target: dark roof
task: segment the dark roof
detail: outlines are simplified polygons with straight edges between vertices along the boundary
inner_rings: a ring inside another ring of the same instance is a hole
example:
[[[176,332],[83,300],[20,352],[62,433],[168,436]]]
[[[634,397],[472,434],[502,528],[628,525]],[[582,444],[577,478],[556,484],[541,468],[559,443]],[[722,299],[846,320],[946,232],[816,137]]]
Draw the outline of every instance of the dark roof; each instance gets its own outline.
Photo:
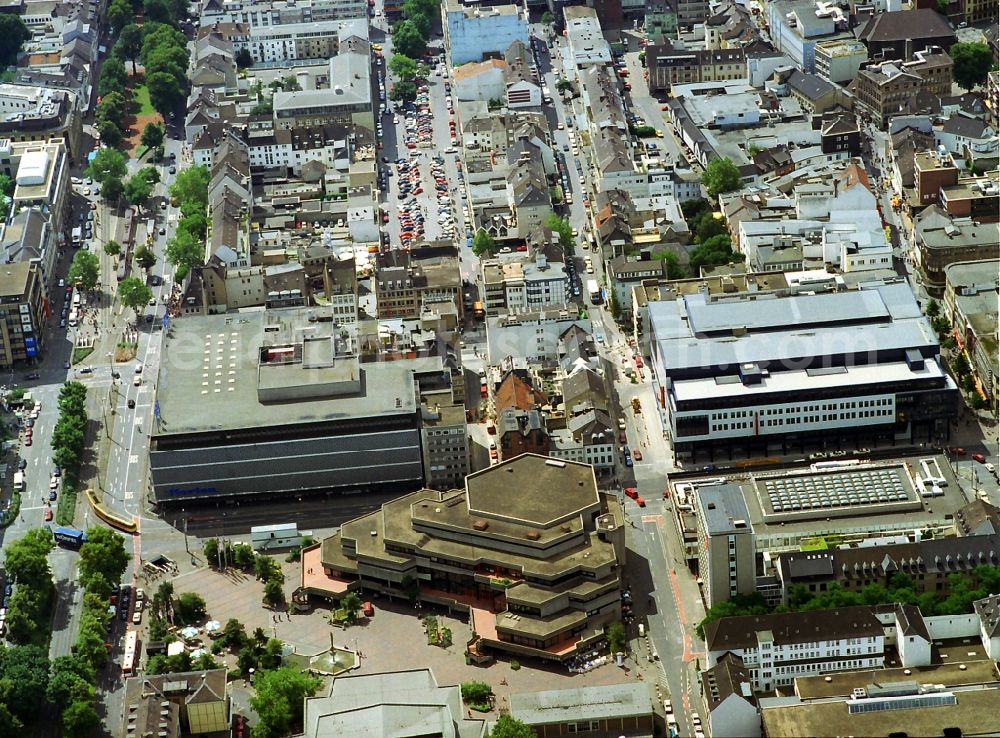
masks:
[[[977,499],[959,509],[955,516],[957,533],[961,536],[992,533],[1000,535],[1000,509],[977,498]]]
[[[974,602],[974,607],[988,637],[992,638],[1000,635],[1000,594],[995,594]]]
[[[874,16],[856,31],[857,38],[866,42],[888,42],[927,38],[954,38],[955,34],[946,20],[935,10],[927,8],[880,13]]]
[[[731,695],[735,695],[755,706],[756,702],[752,692],[750,672],[746,667],[742,658],[732,653],[726,653],[715,665],[702,673],[702,686],[709,712],[713,711]]]
[[[825,122],[821,132],[822,135],[835,135],[860,132],[860,128],[854,115],[852,114],[839,114]]]
[[[884,631],[872,608],[865,606],[854,606],[835,609],[722,618],[706,625],[704,629],[706,646],[709,651],[722,651],[745,648],[756,648],[758,643],[757,632],[770,630],[776,645],[883,635]]]
[[[815,101],[828,94],[835,89],[834,85],[821,77],[813,74],[802,72],[796,69],[788,76],[788,84],[790,88],[798,92],[811,101]]]
[[[962,115],[955,115],[944,122],[941,128],[941,132],[968,138],[981,138],[985,136],[985,132],[988,126],[983,120]]]
[[[903,604],[897,603],[896,608],[896,617],[899,623],[900,635],[909,636],[918,636],[929,643],[931,638],[922,614],[916,605]]]

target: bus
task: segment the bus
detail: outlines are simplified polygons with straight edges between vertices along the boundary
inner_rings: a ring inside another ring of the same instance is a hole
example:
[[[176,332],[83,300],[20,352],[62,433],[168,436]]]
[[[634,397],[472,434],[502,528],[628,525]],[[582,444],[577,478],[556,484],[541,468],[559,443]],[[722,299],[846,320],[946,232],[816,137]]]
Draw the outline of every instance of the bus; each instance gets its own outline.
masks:
[[[592,305],[600,305],[602,301],[602,292],[596,280],[597,279],[587,279],[587,289]]]
[[[138,657],[138,648],[139,644],[138,637],[138,632],[135,630],[129,630],[126,635],[124,651],[122,661],[122,669],[123,675],[128,676],[132,675],[135,671]]]
[[[79,549],[87,540],[86,532],[70,527],[58,527],[53,530],[53,536],[57,544],[66,548]]]

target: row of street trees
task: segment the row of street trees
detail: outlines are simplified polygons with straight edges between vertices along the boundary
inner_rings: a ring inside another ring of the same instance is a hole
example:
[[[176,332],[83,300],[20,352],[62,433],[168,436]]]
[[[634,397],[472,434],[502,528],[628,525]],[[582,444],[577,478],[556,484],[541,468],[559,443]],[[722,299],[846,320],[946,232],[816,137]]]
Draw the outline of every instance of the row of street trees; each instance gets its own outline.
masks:
[[[249,544],[226,541],[221,542],[213,537],[205,542],[203,552],[210,565],[223,569],[232,565],[245,571],[253,571],[258,579],[265,583],[263,597],[264,603],[272,607],[280,607],[286,600],[283,589],[284,576],[279,563],[267,555],[257,554]]]
[[[426,78],[429,74],[429,69],[427,65],[401,53],[395,53],[387,66],[396,79],[388,97],[394,101],[411,102],[417,97],[417,80]]]
[[[176,178],[170,190],[171,197],[175,199],[181,211],[181,218],[176,227],[174,236],[166,243],[166,259],[176,267],[175,280],[181,282],[191,268],[204,263],[204,240],[208,225],[207,212],[209,173],[206,166],[193,166],[181,171]]]

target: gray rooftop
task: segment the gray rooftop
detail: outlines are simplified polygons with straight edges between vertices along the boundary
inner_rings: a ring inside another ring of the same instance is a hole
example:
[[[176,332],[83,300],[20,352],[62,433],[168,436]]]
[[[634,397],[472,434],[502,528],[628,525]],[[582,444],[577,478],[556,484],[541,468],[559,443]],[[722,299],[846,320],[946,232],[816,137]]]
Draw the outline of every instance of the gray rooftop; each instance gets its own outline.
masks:
[[[704,487],[698,490],[698,509],[704,521],[705,532],[710,535],[722,535],[750,530],[750,516],[741,488],[735,484],[724,484]],[[738,521],[743,523],[741,527],[736,526]]]
[[[360,365],[355,357],[337,353],[337,335],[306,341],[302,339],[310,330],[306,310],[294,308],[223,315],[181,317],[169,323],[155,395],[160,413],[157,436],[201,432],[394,415],[410,415],[416,411],[413,372],[407,361]],[[301,343],[296,360],[262,360],[261,348],[266,345],[280,351],[285,344]],[[271,329],[265,334],[265,322]]]
[[[511,694],[511,716],[532,726],[549,725],[576,721],[609,719],[614,720],[649,715],[653,712],[648,689],[642,682],[611,685]]]

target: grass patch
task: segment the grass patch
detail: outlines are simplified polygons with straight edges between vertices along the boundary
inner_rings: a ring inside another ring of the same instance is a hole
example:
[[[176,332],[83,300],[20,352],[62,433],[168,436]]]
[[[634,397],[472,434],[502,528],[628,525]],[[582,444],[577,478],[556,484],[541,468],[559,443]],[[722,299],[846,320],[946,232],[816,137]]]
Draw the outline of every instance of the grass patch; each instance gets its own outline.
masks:
[[[137,161],[142,159],[142,157],[150,150],[145,144],[140,144],[137,148],[134,154],[134,157]]]
[[[54,519],[57,524],[63,526],[72,526],[74,521],[77,496],[77,492],[76,485],[72,485],[68,483],[64,483],[58,501]]]
[[[71,363],[75,365],[81,362],[94,352],[94,346],[88,347],[75,347],[72,354]]]
[[[132,89],[132,98],[136,108],[136,116],[139,117],[155,115],[156,111],[151,103],[148,89],[145,84],[141,84]]]

